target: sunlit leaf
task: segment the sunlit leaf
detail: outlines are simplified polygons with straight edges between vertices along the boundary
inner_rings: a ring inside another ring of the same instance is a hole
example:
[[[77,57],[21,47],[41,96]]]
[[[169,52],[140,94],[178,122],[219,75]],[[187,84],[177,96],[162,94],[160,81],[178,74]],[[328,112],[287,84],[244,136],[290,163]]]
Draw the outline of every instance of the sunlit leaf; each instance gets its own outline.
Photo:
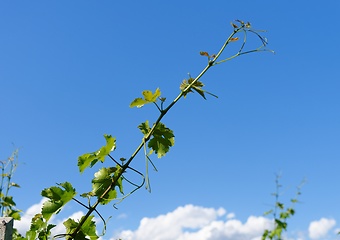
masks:
[[[44,189],[41,193],[42,196],[45,197],[49,198],[49,200],[45,201],[42,208],[42,212],[41,212],[45,220],[48,221],[53,214],[57,214],[65,204],[71,200],[76,194],[75,190],[69,182],[65,182],[60,184],[58,185],[60,186],[56,186]]]
[[[87,218],[81,227],[75,238],[77,240],[81,240],[88,239],[85,237],[89,237],[91,240],[95,240],[99,238],[96,233],[96,227],[94,219],[93,221],[94,216],[92,215],[88,217]],[[78,227],[79,223],[70,218],[68,220],[63,223],[66,229],[66,233],[69,234],[73,233],[77,227]],[[84,216],[79,220],[82,221],[85,216]]]
[[[160,90],[158,87],[155,92],[156,93],[152,93],[152,91],[148,90],[143,91],[142,93],[144,97],[145,100],[149,102],[155,102],[161,94]]]
[[[82,172],[88,167],[92,167],[99,161],[104,162],[107,155],[116,148],[116,139],[110,135],[105,134],[104,137],[106,140],[106,145],[100,148],[98,151],[81,155],[78,159],[78,163],[79,171]]]
[[[137,107],[139,108],[148,103],[149,102],[141,98],[137,98],[133,100],[130,105],[131,109],[133,107]]]
[[[144,98],[145,99],[141,98],[137,98],[133,100],[130,104],[130,107],[139,107],[139,108],[145,105],[145,104],[152,103],[156,102],[159,97],[160,97],[161,93],[160,89],[158,87],[153,94],[152,91],[148,90],[144,90],[142,93],[142,94]]]
[[[99,197],[97,198],[101,198],[100,201],[101,204],[106,204],[113,200],[117,197],[117,193],[114,186],[118,186],[122,193],[122,185],[121,178],[119,178],[117,182],[112,186],[114,180],[114,176],[118,174],[119,170],[119,169],[114,167],[110,167],[108,168],[101,168],[97,173],[96,171],[95,176],[92,182],[92,191],[93,195]],[[107,190],[111,187],[109,191]],[[106,194],[103,196],[104,192]],[[117,167],[119,167],[118,164]]]

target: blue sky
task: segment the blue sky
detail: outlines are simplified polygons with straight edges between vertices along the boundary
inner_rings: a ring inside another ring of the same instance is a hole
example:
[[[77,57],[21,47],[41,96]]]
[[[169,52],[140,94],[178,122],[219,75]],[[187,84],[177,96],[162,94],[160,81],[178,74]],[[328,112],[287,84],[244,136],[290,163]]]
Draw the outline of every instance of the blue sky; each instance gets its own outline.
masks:
[[[275,189],[275,174],[282,173],[283,200],[294,196],[296,186],[306,179],[294,218],[290,221],[289,230],[294,239],[336,239],[334,232],[340,225],[339,195],[337,188],[339,181],[340,140],[339,51],[337,45],[340,2],[334,1],[287,2],[283,1],[212,1],[175,1],[170,2],[152,1],[36,1],[32,2],[4,1],[0,2],[0,102],[1,120],[0,135],[1,159],[7,158],[16,147],[20,148],[19,159],[20,165],[13,179],[22,186],[12,192],[19,209],[25,210],[41,201],[40,191],[59,182],[70,181],[80,193],[89,191],[93,170],[80,175],[77,170],[78,155],[95,150],[104,144],[103,133],[111,134],[117,138],[117,149],[113,155],[117,158],[130,156],[142,138],[137,125],[146,120],[155,121],[158,111],[150,105],[137,110],[129,108],[129,103],[146,89],[154,90],[159,87],[168,104],[179,92],[179,84],[190,74],[195,77],[206,64],[206,58],[199,56],[200,51],[216,52],[232,30],[230,21],[240,19],[251,22],[255,29],[267,29],[265,35],[269,41],[268,47],[276,51],[275,55],[267,52],[246,55],[211,69],[202,79],[206,89],[219,96],[218,100],[208,96],[207,102],[194,93],[181,100],[162,121],[175,132],[175,145],[164,159],[153,158],[159,172],[150,172],[152,194],[142,189],[125,200],[116,211],[111,205],[101,210],[112,217],[106,239],[123,230],[136,231],[143,217],[154,219],[163,214],[175,213],[178,208],[225,210],[225,214],[216,214],[227,223],[231,213],[235,215],[232,219],[245,223],[252,216],[259,217],[273,205],[272,193]],[[330,226],[324,235],[309,235],[308,228],[313,221]],[[144,172],[145,164],[143,155],[139,154],[132,166]],[[69,215],[81,209],[73,204],[61,214]],[[233,54],[238,42],[224,55]],[[250,47],[257,42],[257,38],[249,38]],[[216,220],[211,214],[206,224]]]

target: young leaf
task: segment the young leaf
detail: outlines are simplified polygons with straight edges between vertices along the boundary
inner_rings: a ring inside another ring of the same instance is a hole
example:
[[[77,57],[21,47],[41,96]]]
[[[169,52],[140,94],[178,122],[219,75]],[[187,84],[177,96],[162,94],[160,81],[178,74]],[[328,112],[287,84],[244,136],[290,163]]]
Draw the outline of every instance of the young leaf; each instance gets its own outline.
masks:
[[[41,195],[50,199],[45,202],[44,203],[42,209],[42,214],[45,220],[48,221],[53,214],[57,214],[65,204],[71,200],[76,194],[75,190],[69,182],[65,182],[57,185],[61,186],[62,187],[57,187],[55,186],[50,188],[44,189],[41,193]]]
[[[78,159],[78,163],[79,171],[82,172],[88,167],[92,167],[99,161],[104,162],[107,155],[116,148],[116,139],[110,135],[108,135],[104,134],[104,138],[106,139],[106,145],[100,148],[98,151],[81,155]]]
[[[205,56],[209,58],[210,58],[210,56],[208,52],[201,51],[200,54],[201,56]]]
[[[201,81],[197,81],[193,84],[192,84],[194,80],[193,78],[189,78],[188,80],[184,79],[180,86],[180,90],[183,92],[183,96],[186,97],[187,93],[192,92],[193,92],[192,89],[196,91],[198,93],[206,100],[205,93],[207,93],[217,98],[217,96],[213,94],[202,89],[204,86],[204,85]],[[191,86],[189,89],[188,87],[191,85]]]
[[[237,37],[233,37],[235,38],[232,38],[228,41],[230,42],[234,42],[239,40],[239,38]]]
[[[147,101],[141,98],[137,98],[133,100],[130,105],[130,108],[135,107],[140,108],[149,102],[147,102]]]
[[[231,22],[231,24],[233,27],[234,28],[238,28],[238,27],[235,23]]]
[[[145,100],[148,102],[156,102],[156,101],[161,94],[160,90],[158,87],[155,92],[156,93],[152,93],[152,91],[146,90],[142,92],[143,95]]]
[[[164,156],[174,144],[174,135],[172,130],[168,128],[162,123],[158,123],[156,127],[148,144],[148,147],[152,149],[157,154],[158,158],[160,158]]]
[[[153,92],[149,90],[144,90],[142,93],[142,94],[144,98],[145,99],[141,98],[137,98],[133,100],[130,104],[130,107],[137,107],[139,108],[145,105],[146,104],[156,102],[159,97],[160,97],[161,93],[160,89],[158,87],[155,91],[155,93],[151,93]]]

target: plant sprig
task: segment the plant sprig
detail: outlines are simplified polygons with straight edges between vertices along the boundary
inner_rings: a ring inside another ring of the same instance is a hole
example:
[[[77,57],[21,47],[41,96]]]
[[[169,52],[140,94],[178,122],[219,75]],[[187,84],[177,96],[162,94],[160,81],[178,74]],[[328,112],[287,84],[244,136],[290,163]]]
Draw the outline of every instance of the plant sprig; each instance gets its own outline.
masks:
[[[161,90],[158,88],[153,92],[150,90],[144,90],[141,97],[136,98],[131,102],[130,107],[135,107],[140,108],[145,105],[150,103],[154,104],[159,112],[159,116],[153,124],[149,126],[149,121],[145,121],[138,126],[143,135],[140,143],[129,158],[121,158],[121,163],[119,163],[113,158],[111,154],[116,148],[116,139],[110,135],[104,135],[107,144],[98,150],[93,152],[81,155],[78,159],[78,165],[80,173],[84,172],[87,168],[91,168],[100,162],[103,163],[108,155],[116,164],[114,167],[103,167],[98,170],[92,180],[92,189],[90,192],[81,194],[80,196],[87,199],[88,205],[84,204],[80,201],[75,199],[76,191],[70,183],[66,182],[54,187],[44,189],[42,193],[50,199],[44,206],[41,214],[37,214],[32,221],[31,228],[27,235],[27,239],[33,239],[32,236],[49,236],[51,228],[55,227],[47,222],[53,214],[57,214],[66,203],[73,199],[87,210],[86,214],[78,221],[70,219],[63,223],[66,228],[66,233],[57,235],[56,237],[64,237],[67,239],[82,239],[89,238],[92,240],[99,238],[96,233],[95,228],[95,224],[92,213],[97,213],[103,221],[106,227],[106,223],[97,210],[98,205],[105,205],[114,201],[121,201],[145,184],[148,189],[150,188],[148,173],[148,162],[156,169],[150,158],[151,154],[156,154],[158,158],[164,157],[174,145],[174,135],[173,131],[161,122],[163,118],[174,106],[181,98],[185,98],[188,93],[196,92],[206,100],[205,93],[217,97],[217,96],[203,89],[204,85],[200,78],[212,67],[245,54],[263,51],[272,51],[265,48],[268,40],[260,35],[260,31],[252,29],[251,24],[238,20],[232,23],[233,31],[225,41],[217,53],[211,55],[206,52],[201,52],[199,54],[208,58],[208,63],[194,79],[189,75],[189,79],[184,79],[180,85],[180,92],[176,98],[166,107],[163,106],[167,98],[161,97]],[[146,164],[146,177],[145,175],[129,166],[134,159],[143,148]],[[237,53],[224,59],[220,60],[222,54],[227,46],[239,40],[238,34],[243,34],[243,41]],[[247,41],[247,34],[254,34],[259,37],[261,44],[258,48],[247,51],[243,51]],[[142,184],[136,184],[128,180],[124,175],[129,169],[142,176]],[[135,188],[130,193],[124,194],[123,187],[123,183],[130,184]],[[95,197],[94,203],[90,202]]]

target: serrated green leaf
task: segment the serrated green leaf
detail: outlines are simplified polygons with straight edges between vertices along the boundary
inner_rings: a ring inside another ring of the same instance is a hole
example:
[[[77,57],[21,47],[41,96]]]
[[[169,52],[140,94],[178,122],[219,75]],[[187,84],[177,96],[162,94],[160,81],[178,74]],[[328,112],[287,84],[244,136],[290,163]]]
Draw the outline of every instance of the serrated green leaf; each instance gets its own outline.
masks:
[[[99,198],[105,193],[112,183],[114,174],[117,169],[118,168],[111,167],[109,168],[101,168],[97,173],[96,171],[95,176],[92,182],[92,191],[93,195],[98,197]],[[106,204],[108,203],[117,197],[117,193],[115,189],[111,187],[111,190],[106,193],[102,199],[100,199],[101,204]]]
[[[45,222],[42,214],[37,214],[32,218],[31,223],[30,230],[33,231],[39,231],[44,228],[46,227],[46,222]]]
[[[94,216],[93,215],[88,217],[81,228],[82,232],[87,236],[90,237],[91,240],[95,240],[99,238],[96,233],[96,228],[95,221],[92,220]]]
[[[110,135],[105,134],[104,137],[106,140],[106,145],[102,147],[97,151],[92,153],[88,153],[81,155],[78,159],[78,163],[79,171],[82,173],[88,166],[92,167],[99,161],[104,162],[107,155],[116,148],[116,139]]]
[[[88,236],[91,240],[95,240],[99,238],[96,233],[96,228],[95,221],[93,221],[93,215],[90,215],[85,221],[81,227],[75,238],[76,239],[82,240],[87,239],[86,236]],[[69,234],[73,233],[76,228],[78,227],[79,223],[69,218],[68,220],[63,223],[66,229],[66,233]],[[85,216],[84,216],[79,220],[81,221],[83,220]]]
[[[73,230],[77,228],[78,224],[77,222],[70,218],[68,218],[64,223],[63,221],[63,225],[64,225],[66,229],[66,233],[72,233]]]
[[[147,119],[145,122],[140,124],[138,127],[144,135],[148,134],[150,131],[149,121]]]
[[[152,135],[152,137],[149,141],[148,146],[150,148],[156,153],[158,158],[160,158],[164,156],[174,144],[174,135],[172,130],[168,128],[162,123],[158,123]]]
[[[53,214],[57,214],[65,204],[71,200],[76,194],[75,190],[69,182],[65,182],[58,185],[62,187],[58,187],[56,186],[44,189],[41,193],[42,196],[49,198],[50,199],[45,202],[44,203],[42,209],[42,214],[45,220],[48,221]]]

